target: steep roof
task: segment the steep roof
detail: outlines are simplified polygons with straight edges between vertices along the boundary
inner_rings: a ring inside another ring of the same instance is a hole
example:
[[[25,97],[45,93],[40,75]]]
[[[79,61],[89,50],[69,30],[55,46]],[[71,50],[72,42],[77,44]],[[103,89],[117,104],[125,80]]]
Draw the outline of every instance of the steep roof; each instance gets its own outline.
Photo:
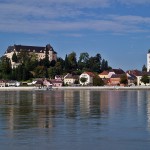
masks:
[[[103,71],[103,72],[98,75],[108,75],[109,72],[107,71]]]
[[[131,76],[131,74],[135,76],[142,76],[143,72],[142,74],[142,71],[136,70],[128,70],[127,73],[129,73]]]
[[[120,69],[112,69],[108,72],[114,72],[116,74],[124,74],[125,73],[122,69],[118,68]]]
[[[121,74],[114,74],[110,77],[113,78],[120,78],[121,76]]]
[[[63,78],[66,79],[78,79],[80,77],[77,75],[73,75],[69,73]]]
[[[24,50],[30,52],[43,53],[46,49],[46,47],[36,46],[31,46],[19,45],[15,45],[13,46],[9,46],[6,51],[5,53],[9,53],[13,51],[14,51],[14,48],[17,52],[21,52],[19,51]],[[52,51],[56,54],[57,54],[49,44],[49,47],[48,47],[50,51]]]

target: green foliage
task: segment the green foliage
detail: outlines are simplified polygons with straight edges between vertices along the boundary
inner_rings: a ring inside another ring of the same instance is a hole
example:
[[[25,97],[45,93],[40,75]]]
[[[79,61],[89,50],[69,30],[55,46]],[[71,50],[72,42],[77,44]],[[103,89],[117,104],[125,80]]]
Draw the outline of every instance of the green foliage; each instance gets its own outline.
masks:
[[[81,84],[82,82],[84,85],[87,80],[87,78],[81,77],[80,80]]]
[[[67,73],[71,73],[75,75],[79,75],[83,73],[85,71],[97,72],[98,74],[101,70],[102,67],[104,70],[108,68],[108,63],[106,60],[102,59],[100,54],[96,54],[93,58],[93,56],[90,57],[88,53],[86,52],[80,54],[78,62],[77,61],[77,57],[75,52],[73,52],[67,55],[66,56],[64,60],[58,56],[57,61],[54,60],[50,62],[49,59],[49,55],[50,45],[46,45],[45,58],[41,60],[38,60],[38,56],[34,53],[30,53],[25,49],[20,50],[20,52],[16,54],[15,51],[12,57],[12,61],[21,64],[16,68],[11,69],[11,61],[6,57],[1,57],[0,60],[0,78],[3,79],[11,79],[20,81],[23,80],[28,80],[32,78],[32,77],[37,78],[46,78],[44,77],[54,78],[56,74],[57,75],[62,75]],[[96,81],[95,86],[96,84],[100,85],[102,83],[98,83],[102,81],[99,81],[95,79]],[[83,83],[85,83],[87,79],[81,79]],[[76,81],[77,83],[80,81]]]
[[[12,61],[16,63],[18,62],[18,59],[16,53],[14,51],[14,54],[12,56]]]
[[[68,55],[68,59],[69,69],[72,71],[77,69],[77,65],[76,54],[77,53],[73,52]]]
[[[104,85],[104,81],[97,75],[93,78],[93,85],[96,86],[103,86]]]
[[[66,72],[69,72],[70,70],[70,66],[68,58],[68,56],[66,55],[64,63],[64,68]]]
[[[45,78],[46,74],[46,69],[45,68],[47,67],[43,66],[38,66],[34,69],[35,77],[38,78]]]
[[[150,80],[147,74],[144,74],[141,79],[140,81],[144,83],[146,86],[146,83],[149,83],[149,79]]]
[[[57,61],[53,60],[50,62],[50,66],[54,67],[56,63],[56,62]]]
[[[89,54],[86,52],[82,53],[81,53],[79,58],[78,65],[78,69],[82,70],[87,68],[87,66],[89,59]]]
[[[102,73],[104,70],[109,70],[108,63],[104,58],[102,61],[101,68]]]
[[[29,56],[30,56],[27,50],[23,49],[25,50],[20,50],[20,51],[17,56],[18,62],[23,63],[28,60]]]
[[[11,71],[12,71],[10,59],[4,56],[5,57],[1,57],[0,62],[0,77],[3,79],[11,79]]]
[[[56,74],[56,70],[55,67],[50,67],[48,70],[48,75],[50,78],[54,78],[57,73]]]
[[[142,68],[142,71],[145,72],[147,71],[147,66],[146,68],[145,63]]]
[[[88,62],[88,66],[87,66],[89,70],[89,71],[94,72],[100,73],[98,72],[100,72],[101,60],[100,54],[98,54],[94,57],[90,57]]]
[[[79,80],[75,80],[74,84],[79,84]]]
[[[122,74],[124,75],[121,75],[120,79],[120,83],[122,84],[126,84],[124,85],[128,84],[128,79],[126,74]]]

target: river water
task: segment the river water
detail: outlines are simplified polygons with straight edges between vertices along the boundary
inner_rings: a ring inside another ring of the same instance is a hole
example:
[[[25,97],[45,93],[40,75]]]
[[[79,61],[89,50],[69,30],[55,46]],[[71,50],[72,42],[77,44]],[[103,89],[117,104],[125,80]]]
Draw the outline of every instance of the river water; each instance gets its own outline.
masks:
[[[128,91],[110,90],[106,91],[90,90],[55,90],[51,91],[0,91],[0,150],[73,150],[144,150],[149,150],[150,144],[150,91],[146,90],[134,90]]]

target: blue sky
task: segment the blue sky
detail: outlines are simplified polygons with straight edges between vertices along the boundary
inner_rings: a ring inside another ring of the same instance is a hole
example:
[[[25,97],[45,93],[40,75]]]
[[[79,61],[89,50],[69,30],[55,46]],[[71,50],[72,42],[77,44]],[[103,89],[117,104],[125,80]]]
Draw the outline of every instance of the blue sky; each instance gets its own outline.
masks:
[[[121,68],[125,70],[132,69],[141,69],[144,64],[146,64],[146,56],[147,52],[150,48],[150,17],[149,12],[150,4],[150,0],[25,0],[0,0],[0,55],[2,56],[9,45],[19,44],[23,45],[44,46],[49,43],[50,43],[58,54],[58,56],[64,58],[66,54],[69,54],[74,51],[77,55],[78,58],[81,52],[88,52],[90,56],[94,56],[98,53],[100,53],[104,59],[108,60],[109,65],[115,68]]]

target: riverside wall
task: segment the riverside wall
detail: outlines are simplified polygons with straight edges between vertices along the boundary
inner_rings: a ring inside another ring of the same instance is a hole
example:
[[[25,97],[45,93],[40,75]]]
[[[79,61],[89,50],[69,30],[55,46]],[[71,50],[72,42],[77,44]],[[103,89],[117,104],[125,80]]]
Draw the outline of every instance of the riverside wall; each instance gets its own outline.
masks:
[[[150,90],[150,86],[133,86],[129,87],[115,86],[70,86],[66,87],[68,86],[64,86],[62,87],[52,87],[52,90]],[[25,91],[40,90],[45,90],[43,89],[39,89],[39,88],[32,86],[26,87],[22,87],[23,86],[19,87],[0,87],[0,91]],[[45,89],[46,90],[46,87]]]

